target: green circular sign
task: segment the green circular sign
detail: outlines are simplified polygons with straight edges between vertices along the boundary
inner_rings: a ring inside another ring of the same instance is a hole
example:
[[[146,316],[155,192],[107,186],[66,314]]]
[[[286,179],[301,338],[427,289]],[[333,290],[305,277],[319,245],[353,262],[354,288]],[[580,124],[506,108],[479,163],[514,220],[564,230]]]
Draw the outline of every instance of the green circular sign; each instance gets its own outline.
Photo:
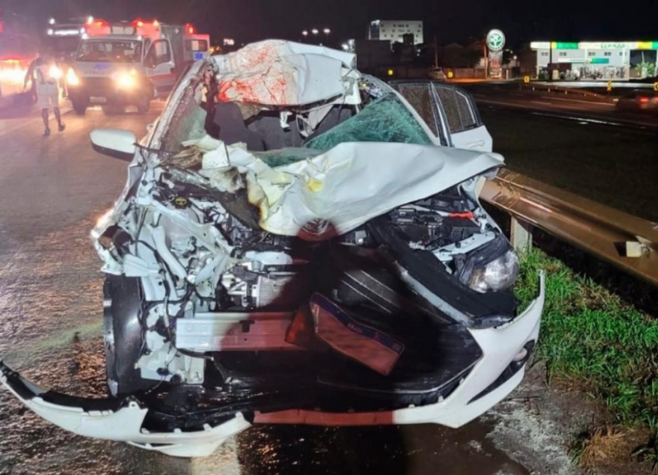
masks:
[[[497,29],[493,29],[487,34],[486,41],[487,46],[490,51],[495,52],[501,51],[504,47],[506,38],[503,32]]]

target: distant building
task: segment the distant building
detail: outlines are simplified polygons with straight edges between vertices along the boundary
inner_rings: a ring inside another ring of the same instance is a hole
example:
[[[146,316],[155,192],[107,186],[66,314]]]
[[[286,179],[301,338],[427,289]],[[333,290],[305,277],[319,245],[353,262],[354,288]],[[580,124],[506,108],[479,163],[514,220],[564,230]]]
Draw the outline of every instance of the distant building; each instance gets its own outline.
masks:
[[[405,35],[413,35],[413,43],[415,45],[424,43],[423,26],[423,21],[388,20],[384,21],[380,20],[375,20],[370,23],[368,35],[368,40],[385,40],[393,43],[397,42],[401,43],[405,43]]]
[[[533,53],[531,57],[536,74],[540,77],[548,75],[548,70],[552,69],[556,78],[577,79],[622,80],[655,75],[656,59],[658,47],[658,42],[645,41],[623,42],[613,41],[593,42],[532,42],[530,48]]]

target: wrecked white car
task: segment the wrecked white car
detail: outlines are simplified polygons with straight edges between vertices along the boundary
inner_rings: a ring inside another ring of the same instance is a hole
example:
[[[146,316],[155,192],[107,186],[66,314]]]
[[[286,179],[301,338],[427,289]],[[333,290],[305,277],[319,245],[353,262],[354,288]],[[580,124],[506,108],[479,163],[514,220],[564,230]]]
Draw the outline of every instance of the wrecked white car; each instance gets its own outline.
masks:
[[[477,417],[508,395],[520,382],[538,335],[544,296],[541,276],[537,299],[520,314],[512,288],[518,273],[518,259],[504,235],[478,202],[478,187],[504,163],[501,156],[491,153],[491,140],[470,97],[452,86],[425,81],[385,83],[356,71],[354,55],[315,46],[270,40],[197,63],[182,77],[159,121],[139,145],[129,132],[98,130],[91,135],[95,150],[130,161],[128,182],[115,207],[102,218],[91,234],[107,274],[104,303],[108,387],[112,397],[98,401],[44,391],[0,363],[1,380],[28,407],[57,426],[87,436],[120,441],[177,456],[207,456],[229,437],[255,424],[371,425],[435,423],[457,428]]]

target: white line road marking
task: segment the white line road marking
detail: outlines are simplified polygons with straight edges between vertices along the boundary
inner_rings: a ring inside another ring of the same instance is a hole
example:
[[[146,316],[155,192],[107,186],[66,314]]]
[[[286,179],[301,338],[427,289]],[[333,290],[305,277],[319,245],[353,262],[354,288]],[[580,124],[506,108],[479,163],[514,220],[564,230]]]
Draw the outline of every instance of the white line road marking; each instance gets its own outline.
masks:
[[[544,98],[554,100],[569,102],[575,102],[582,103],[594,106],[613,107],[615,107],[615,104],[598,102],[588,101],[586,100],[574,99],[562,97],[545,97],[544,95]]]

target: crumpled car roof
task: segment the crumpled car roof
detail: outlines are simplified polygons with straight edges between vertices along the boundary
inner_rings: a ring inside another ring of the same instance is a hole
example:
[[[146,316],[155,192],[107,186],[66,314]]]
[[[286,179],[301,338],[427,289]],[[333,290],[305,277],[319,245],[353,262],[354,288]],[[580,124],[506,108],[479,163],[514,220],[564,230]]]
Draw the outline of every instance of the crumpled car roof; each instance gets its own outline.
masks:
[[[356,61],[354,54],[339,51],[319,46],[303,44],[280,40],[268,40],[248,45],[235,52],[224,55],[214,56],[213,60],[218,68],[219,90],[219,100],[225,102],[234,101],[252,103],[267,106],[283,106],[306,105],[345,96],[349,99],[346,103],[359,103],[358,88],[354,79],[349,77],[349,72],[354,69]]]

